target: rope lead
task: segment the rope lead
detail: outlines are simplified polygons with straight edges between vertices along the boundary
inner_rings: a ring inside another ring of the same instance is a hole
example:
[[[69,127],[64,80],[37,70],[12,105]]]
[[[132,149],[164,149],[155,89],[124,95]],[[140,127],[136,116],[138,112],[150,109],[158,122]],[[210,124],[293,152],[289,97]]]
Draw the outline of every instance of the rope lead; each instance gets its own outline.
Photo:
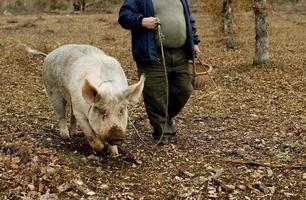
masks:
[[[166,65],[164,52],[163,41],[165,40],[165,36],[162,34],[161,27],[161,23],[159,18],[156,18],[158,26],[157,28],[158,32],[158,35],[160,43],[161,52],[163,65],[164,69],[164,73],[166,84],[166,100],[165,117],[165,121],[164,125],[162,129],[162,133],[158,141],[155,145],[155,146],[159,145],[164,136],[164,130],[167,124],[169,116],[168,115],[169,97],[169,84],[168,80],[167,69]]]

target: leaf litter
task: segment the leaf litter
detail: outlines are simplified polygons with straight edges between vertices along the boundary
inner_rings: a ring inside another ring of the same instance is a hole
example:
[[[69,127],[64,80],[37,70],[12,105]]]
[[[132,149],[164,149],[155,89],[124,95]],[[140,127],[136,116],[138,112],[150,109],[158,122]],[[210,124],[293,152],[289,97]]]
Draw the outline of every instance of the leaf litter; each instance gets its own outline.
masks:
[[[259,66],[251,66],[254,49],[253,23],[255,19],[250,15],[242,15],[238,25],[244,32],[239,35],[238,48],[228,51],[215,32],[214,23],[208,15],[198,12],[195,16],[202,41],[200,44],[205,62],[216,67],[211,75],[218,88],[209,79],[204,89],[195,91],[185,108],[175,120],[179,131],[172,145],[156,147],[150,135],[151,130],[142,103],[130,109],[130,115],[138,135],[133,127],[129,127],[127,139],[120,149],[121,155],[117,158],[111,158],[105,154],[95,155],[82,135],[81,131],[69,141],[62,141],[58,134],[57,121],[45,94],[41,77],[42,58],[28,55],[23,48],[23,44],[47,52],[61,45],[69,43],[79,43],[92,44],[115,56],[123,66],[130,83],[137,81],[136,67],[131,56],[130,35],[117,24],[117,14],[111,13],[76,15],[56,15],[43,14],[39,17],[33,15],[19,16],[0,16],[0,71],[0,117],[0,195],[1,199],[134,199],[284,199],[288,198],[303,199],[306,195],[306,177],[305,172],[306,148],[305,144],[306,126],[306,60],[305,56],[306,42],[304,36],[306,27],[285,19],[304,20],[305,16],[291,13],[272,14],[270,20],[272,34],[270,34],[270,49],[271,61],[267,64]]]

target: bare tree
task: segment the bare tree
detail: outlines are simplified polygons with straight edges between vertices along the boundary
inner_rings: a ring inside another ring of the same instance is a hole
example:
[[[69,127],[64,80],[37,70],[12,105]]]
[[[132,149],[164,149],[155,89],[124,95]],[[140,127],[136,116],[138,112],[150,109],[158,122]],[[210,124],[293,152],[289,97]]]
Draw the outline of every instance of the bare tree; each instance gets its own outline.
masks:
[[[222,28],[223,32],[228,39],[227,44],[227,48],[234,48],[236,45],[235,35],[234,34],[232,28],[234,17],[233,19],[232,1],[233,0],[223,0],[222,18]]]
[[[255,0],[254,4],[255,20],[256,40],[256,45],[255,56],[253,62],[254,65],[262,64],[266,63],[269,59],[269,55],[268,50],[269,46],[268,27],[268,22],[267,17],[268,19],[268,13],[267,9],[266,0]]]
[[[84,12],[86,7],[86,0],[74,0],[73,3],[74,11],[77,11]]]
[[[242,1],[224,0],[208,0],[202,3],[204,9],[207,9],[210,14],[216,19],[221,21],[222,29],[223,32],[228,39],[227,42],[227,47],[232,48],[236,46],[236,43],[234,31],[234,16],[235,14],[248,11],[253,5],[253,7],[255,14],[255,27],[256,31],[255,54],[253,61],[253,65],[262,64],[268,62],[269,58],[269,54],[268,50],[269,46],[268,27],[268,6],[272,5],[273,1],[261,0],[246,0]],[[232,8],[236,9],[234,13]],[[222,9],[222,12],[219,11]]]
[[[223,1],[222,18],[222,27],[223,31],[225,34],[229,34],[230,28],[230,27],[233,22],[232,5],[232,0],[225,0]]]

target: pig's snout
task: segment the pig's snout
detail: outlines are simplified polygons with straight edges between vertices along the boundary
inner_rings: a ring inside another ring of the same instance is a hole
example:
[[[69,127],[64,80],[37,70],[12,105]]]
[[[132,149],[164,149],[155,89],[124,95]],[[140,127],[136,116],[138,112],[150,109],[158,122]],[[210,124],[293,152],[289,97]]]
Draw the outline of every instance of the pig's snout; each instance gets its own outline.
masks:
[[[110,140],[109,143],[111,145],[119,145],[123,143],[124,139],[113,139],[115,140]]]
[[[124,140],[125,131],[123,129],[116,126],[115,126],[111,128],[109,132],[108,142],[112,145],[120,145]]]

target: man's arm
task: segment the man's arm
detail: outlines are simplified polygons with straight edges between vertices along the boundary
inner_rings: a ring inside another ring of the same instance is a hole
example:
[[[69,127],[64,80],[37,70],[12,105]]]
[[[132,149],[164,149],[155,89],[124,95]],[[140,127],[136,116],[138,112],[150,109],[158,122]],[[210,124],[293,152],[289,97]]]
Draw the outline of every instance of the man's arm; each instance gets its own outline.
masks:
[[[198,37],[197,33],[197,29],[195,23],[195,21],[191,14],[190,15],[190,21],[192,29],[194,41],[195,46],[196,45],[200,43],[199,35]]]
[[[200,43],[199,35],[198,37],[197,33],[197,27],[196,29],[195,21],[191,14],[191,12],[189,6],[189,0],[185,0],[184,2],[187,7],[188,12],[189,16],[188,15],[191,26],[193,37],[194,46],[194,50],[196,54],[201,52],[200,51],[198,44]]]
[[[196,45],[201,42],[200,41],[198,34],[197,36],[197,29],[196,27],[194,18],[192,16],[189,5],[189,0],[185,0],[184,2],[187,7],[187,10],[189,14],[189,18],[192,30],[194,40],[194,44]]]
[[[138,4],[137,0],[125,0],[123,6],[120,8],[118,21],[119,23],[123,28],[131,30],[131,29],[140,28],[142,20],[144,17],[143,15],[139,13],[138,8]]]
[[[196,54],[200,53],[201,52],[199,47],[198,45],[200,42],[199,36],[197,34],[197,29],[195,25],[195,21],[192,16],[191,14],[190,16],[190,20],[192,28],[193,35],[194,39],[194,50]]]

